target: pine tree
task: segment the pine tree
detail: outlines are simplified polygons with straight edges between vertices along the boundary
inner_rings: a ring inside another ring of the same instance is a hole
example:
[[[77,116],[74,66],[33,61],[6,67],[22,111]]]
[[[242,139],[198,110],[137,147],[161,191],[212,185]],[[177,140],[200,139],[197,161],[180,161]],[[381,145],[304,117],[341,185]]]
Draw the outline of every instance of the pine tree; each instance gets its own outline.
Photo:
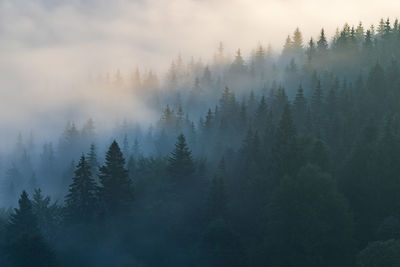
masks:
[[[204,85],[208,87],[210,87],[212,84],[212,77],[211,72],[208,66],[208,64],[204,69],[203,75],[201,80]]]
[[[95,128],[93,119],[89,118],[83,127],[81,133],[82,139],[85,141],[93,141],[93,140],[95,136]]]
[[[309,42],[309,45],[307,49],[307,55],[309,63],[313,58],[316,51],[315,44],[313,38],[311,38]]]
[[[93,217],[97,202],[96,195],[96,186],[91,174],[90,167],[84,156],[82,155],[78,164],[74,172],[73,182],[69,187],[69,192],[66,198],[66,207],[67,215],[71,221],[81,221],[86,222],[93,218]]]
[[[123,147],[122,151],[125,158],[128,158],[129,156],[129,143],[128,138],[126,133],[124,134],[123,143]]]
[[[272,195],[271,200],[268,206],[267,217],[268,224],[265,229],[266,231],[264,251],[268,254],[268,261],[262,266],[351,266],[355,242],[352,237],[353,223],[350,210],[344,197],[338,192],[332,179],[326,174],[321,172],[317,167],[310,165],[305,165],[295,177],[287,177],[283,179]]]
[[[307,121],[306,123],[307,117],[307,101],[304,96],[304,92],[301,84],[300,84],[293,104],[294,116],[295,125],[299,132],[304,133],[306,129]]]
[[[18,202],[19,207],[14,209],[14,213],[10,217],[8,228],[8,233],[13,239],[17,236],[22,233],[37,233],[38,231],[37,219],[33,212],[32,207],[32,203],[27,194],[26,191],[23,191]]]
[[[32,208],[33,212],[37,219],[38,226],[40,231],[47,240],[54,239],[55,234],[54,234],[62,222],[63,216],[62,208],[55,202],[51,203],[51,198],[48,196],[44,197],[40,189],[35,189],[32,201]]]
[[[233,62],[231,66],[231,72],[234,74],[244,74],[245,70],[246,70],[244,61],[241,55],[241,52],[239,48],[237,52],[237,53]]]
[[[259,104],[255,113],[255,121],[254,121],[256,129],[263,130],[265,129],[266,125],[266,117],[268,113],[268,107],[264,96],[262,96]]]
[[[285,107],[275,135],[275,142],[273,148],[273,159],[275,178],[278,179],[283,178],[284,175],[293,175],[299,167],[299,163],[297,143],[296,130],[292,120],[292,116],[289,103]]]
[[[7,234],[7,241],[5,249],[8,262],[13,266],[20,267],[33,267],[50,266],[48,267],[56,266],[56,262],[54,254],[45,241],[39,230],[36,217],[33,211],[32,203],[25,191],[23,191],[19,200],[19,207],[14,209],[14,213],[10,215]]]
[[[223,217],[225,213],[226,205],[226,201],[224,183],[223,177],[220,175],[218,176],[214,176],[211,182],[210,190],[207,202],[207,213],[209,218],[216,218]]]
[[[99,198],[104,206],[106,212],[115,213],[119,212],[134,200],[134,192],[132,182],[129,178],[128,172],[125,168],[125,160],[117,142],[114,140],[110,146],[108,151],[106,154],[105,164],[100,169],[99,177],[101,185],[99,188]]]
[[[319,79],[316,87],[312,96],[311,102],[312,122],[314,134],[318,136],[320,133],[322,126],[323,106],[323,97],[321,83]]]
[[[292,47],[295,53],[300,54],[302,53],[303,47],[303,39],[302,34],[299,29],[300,28],[296,28],[296,29],[293,35],[293,42]]]
[[[190,177],[194,172],[194,164],[192,158],[191,152],[187,146],[185,136],[182,134],[180,134],[177,139],[174,150],[168,160],[168,171],[172,178],[181,178]]]
[[[291,37],[288,35],[283,48],[282,55],[289,56],[291,56],[291,54],[293,51],[293,43]]]
[[[133,157],[137,159],[141,157],[142,156],[142,152],[141,149],[140,144],[137,138],[135,138],[134,141],[134,143],[132,147],[132,153]]]
[[[359,26],[358,24],[356,31],[356,37],[359,44],[363,39],[364,37],[364,28],[362,22],[359,22]]]
[[[93,142],[90,146],[90,148],[89,152],[87,156],[87,162],[90,167],[90,171],[93,176],[97,174],[100,165],[97,158],[97,149],[95,144]]]

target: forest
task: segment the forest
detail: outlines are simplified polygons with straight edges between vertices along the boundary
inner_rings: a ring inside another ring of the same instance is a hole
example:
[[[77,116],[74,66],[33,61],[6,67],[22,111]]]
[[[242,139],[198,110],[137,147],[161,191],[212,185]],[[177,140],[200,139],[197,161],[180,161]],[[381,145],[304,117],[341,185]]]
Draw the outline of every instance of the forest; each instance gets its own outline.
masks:
[[[305,41],[299,27],[288,36],[282,50],[276,51],[260,43],[245,57],[239,48],[231,58],[221,42],[209,62],[193,58],[186,60],[179,56],[174,59],[165,75],[139,68],[128,76],[119,71],[91,76],[81,86],[116,92],[122,91],[146,104],[159,117],[147,125],[121,118],[108,133],[96,129],[97,120],[82,118],[85,123],[65,121],[65,130],[52,140],[37,143],[34,132],[16,135],[13,149],[0,152],[0,266],[10,267],[25,266],[194,266],[353,267],[400,267],[400,22],[387,18],[371,26],[343,24],[333,36],[327,36],[322,28],[318,36]]]

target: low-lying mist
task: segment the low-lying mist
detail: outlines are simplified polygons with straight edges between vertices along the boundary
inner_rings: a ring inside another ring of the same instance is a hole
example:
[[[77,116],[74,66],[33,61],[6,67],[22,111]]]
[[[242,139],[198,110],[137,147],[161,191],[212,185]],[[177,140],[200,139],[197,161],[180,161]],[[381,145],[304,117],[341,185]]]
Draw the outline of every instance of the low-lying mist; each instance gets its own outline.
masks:
[[[271,45],[278,53],[287,34],[292,32],[294,23],[309,35],[317,35],[320,28],[314,21],[323,21],[327,33],[333,35],[336,27],[344,20],[354,25],[363,19],[365,26],[375,22],[376,17],[393,15],[400,5],[395,1],[385,1],[379,4],[369,3],[369,9],[360,7],[361,1],[354,1],[343,6],[344,1],[336,1],[327,5],[327,1],[256,1],[207,1],[183,0],[163,2],[151,0],[137,1],[120,0],[111,2],[107,1],[18,1],[0,0],[0,114],[1,132],[0,145],[3,149],[13,142],[18,132],[35,132],[38,138],[49,139],[55,131],[58,135],[66,121],[92,117],[100,124],[108,125],[110,120],[126,118],[148,123],[153,119],[152,112],[140,98],[86,86],[87,77],[116,73],[118,69],[129,78],[138,66],[143,71],[154,70],[159,76],[159,80],[163,81],[171,58],[179,54],[187,61],[192,56],[206,64],[213,60],[210,51],[216,51],[218,42],[223,41],[232,58],[237,48],[241,48],[246,58],[249,52],[258,42]],[[338,13],[334,16],[325,16],[328,6],[330,13]],[[290,19],[291,23],[284,23]]]

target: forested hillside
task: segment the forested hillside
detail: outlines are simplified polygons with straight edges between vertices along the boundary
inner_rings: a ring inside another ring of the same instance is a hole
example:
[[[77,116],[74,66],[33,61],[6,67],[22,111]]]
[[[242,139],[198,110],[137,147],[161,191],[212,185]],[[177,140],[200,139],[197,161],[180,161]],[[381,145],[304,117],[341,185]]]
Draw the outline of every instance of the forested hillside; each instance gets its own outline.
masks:
[[[15,149],[1,152],[0,177],[0,266],[274,266],[279,267],[400,266],[400,61],[400,26],[397,20],[382,19],[376,26],[345,25],[332,36],[326,36],[323,28],[316,37],[305,41],[299,28],[288,36],[281,52],[260,44],[244,56],[239,48],[231,58],[221,42],[211,60],[175,58],[166,75],[139,69],[128,75],[120,73],[92,75],[83,86],[119,93],[138,99],[157,115],[158,119],[145,125],[122,118],[116,121],[112,131],[98,131],[94,119],[82,118],[86,123],[80,126],[70,120],[58,139],[36,142],[34,133],[17,135]]]

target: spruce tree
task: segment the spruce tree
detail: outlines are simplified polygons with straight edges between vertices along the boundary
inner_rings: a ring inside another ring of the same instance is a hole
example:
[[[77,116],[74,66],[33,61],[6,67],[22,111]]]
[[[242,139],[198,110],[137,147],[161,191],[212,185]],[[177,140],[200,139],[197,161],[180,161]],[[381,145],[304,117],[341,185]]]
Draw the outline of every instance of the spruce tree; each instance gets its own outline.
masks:
[[[19,207],[14,209],[14,213],[10,217],[8,228],[8,234],[15,237],[22,233],[37,233],[38,231],[37,219],[33,212],[32,203],[27,194],[26,191],[23,191],[18,202]]]
[[[51,250],[40,232],[37,223],[37,219],[33,211],[32,203],[25,191],[23,191],[19,200],[19,207],[15,209],[13,214],[11,214],[7,228],[7,234],[5,250],[6,258],[10,266],[21,267],[36,267],[47,266],[51,267],[56,265],[54,254]]]
[[[90,148],[89,152],[87,156],[87,162],[90,167],[91,174],[93,175],[93,176],[97,174],[100,164],[99,165],[97,154],[97,149],[95,144],[93,142],[90,146]]]
[[[98,193],[106,212],[115,213],[119,212],[134,200],[134,192],[132,182],[129,178],[128,173],[125,167],[125,160],[117,142],[114,140],[110,146],[106,156],[105,164],[100,169],[99,177],[101,185]]]
[[[174,150],[168,160],[168,171],[171,177],[177,178],[181,178],[190,177],[194,172],[194,164],[192,158],[191,152],[187,146],[185,136],[182,134],[180,134],[177,139]]]
[[[226,214],[226,196],[224,180],[224,176],[226,176],[225,163],[224,159],[222,159],[219,164],[218,169],[216,174],[211,181],[207,203],[207,217],[212,220],[220,218],[224,218]]]
[[[275,135],[275,142],[273,148],[273,159],[275,179],[283,178],[284,175],[293,175],[296,171],[299,164],[298,160],[297,142],[296,131],[295,127],[293,123],[291,111],[289,103],[285,107]]]
[[[69,192],[66,198],[66,205],[67,215],[70,220],[77,221],[88,221],[93,218],[94,213],[96,206],[97,199],[96,198],[96,186],[91,174],[90,167],[83,154],[74,172],[73,182],[69,187]]]
[[[300,84],[293,104],[294,116],[295,125],[299,132],[304,133],[306,129],[307,123],[307,101],[304,96],[304,92],[301,84]]]
[[[255,115],[255,121],[254,121],[256,129],[260,130],[264,130],[266,126],[266,119],[268,112],[268,107],[264,96],[262,96],[259,104],[256,110]]]

